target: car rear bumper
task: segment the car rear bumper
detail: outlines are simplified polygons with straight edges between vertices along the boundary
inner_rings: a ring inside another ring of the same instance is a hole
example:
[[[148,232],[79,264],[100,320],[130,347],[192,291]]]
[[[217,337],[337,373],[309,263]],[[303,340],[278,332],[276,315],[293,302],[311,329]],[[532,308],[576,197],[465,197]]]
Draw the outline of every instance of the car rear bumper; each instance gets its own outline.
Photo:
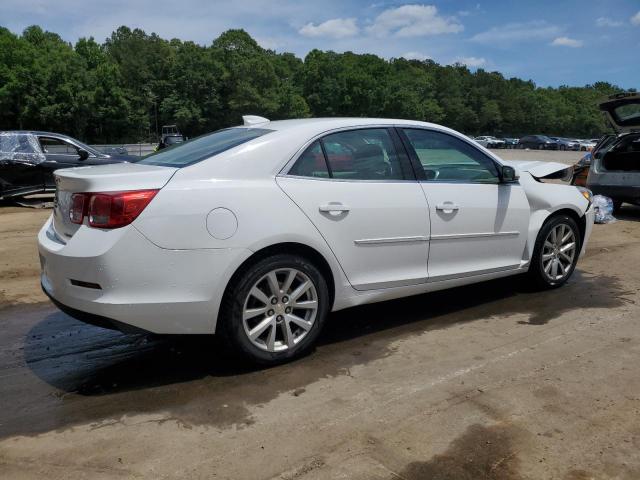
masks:
[[[633,203],[640,203],[640,186],[626,185],[602,185],[589,183],[588,188],[596,195],[603,195],[611,198],[614,200],[618,200]]]
[[[132,226],[109,231],[82,226],[66,244],[56,238],[49,219],[38,234],[38,245],[42,267],[41,280],[42,288],[61,310],[73,317],[86,322],[123,330],[142,330],[162,334],[193,334],[214,333],[220,302],[228,280],[236,269],[252,252],[245,249],[170,250],[157,247]]]

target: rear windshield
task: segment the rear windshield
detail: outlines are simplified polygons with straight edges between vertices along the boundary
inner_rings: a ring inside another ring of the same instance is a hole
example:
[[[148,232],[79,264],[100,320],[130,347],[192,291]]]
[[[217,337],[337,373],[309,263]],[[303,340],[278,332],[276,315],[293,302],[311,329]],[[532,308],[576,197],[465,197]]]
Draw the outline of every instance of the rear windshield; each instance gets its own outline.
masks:
[[[633,103],[628,103],[617,107],[613,110],[616,123],[622,126],[636,126],[640,125],[640,101]]]
[[[271,132],[273,130],[254,128],[241,128],[237,127],[217,131],[212,133],[201,136],[189,141],[175,145],[147,156],[142,159],[137,163],[181,168],[196,163]]]

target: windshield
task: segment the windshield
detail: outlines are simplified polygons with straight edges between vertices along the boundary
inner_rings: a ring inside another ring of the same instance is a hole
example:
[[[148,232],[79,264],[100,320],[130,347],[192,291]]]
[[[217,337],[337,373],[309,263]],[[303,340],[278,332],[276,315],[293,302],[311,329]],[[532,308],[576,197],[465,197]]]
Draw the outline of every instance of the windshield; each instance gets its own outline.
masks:
[[[149,155],[145,157],[137,163],[181,168],[196,163],[271,132],[272,130],[256,128],[246,128],[236,127],[218,131],[198,137],[194,139],[170,147]]]

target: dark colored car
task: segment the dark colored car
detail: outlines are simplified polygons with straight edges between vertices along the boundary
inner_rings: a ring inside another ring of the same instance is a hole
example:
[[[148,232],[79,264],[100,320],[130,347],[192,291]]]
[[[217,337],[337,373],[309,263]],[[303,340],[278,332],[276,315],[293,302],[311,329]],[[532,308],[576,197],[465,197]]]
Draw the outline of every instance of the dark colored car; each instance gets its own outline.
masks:
[[[0,199],[23,196],[31,194],[56,191],[53,173],[56,169],[84,166],[137,161],[138,157],[126,155],[110,155],[102,153],[88,146],[77,140],[65,135],[47,132],[31,131],[8,131],[0,133]]]
[[[505,143],[504,147],[508,149],[512,149],[517,148],[517,147],[519,140],[518,138],[503,138],[503,139]]]
[[[550,150],[559,150],[559,143],[553,140],[549,137],[542,135],[530,135],[520,138],[518,144],[518,148],[522,149],[527,148],[531,149]]]

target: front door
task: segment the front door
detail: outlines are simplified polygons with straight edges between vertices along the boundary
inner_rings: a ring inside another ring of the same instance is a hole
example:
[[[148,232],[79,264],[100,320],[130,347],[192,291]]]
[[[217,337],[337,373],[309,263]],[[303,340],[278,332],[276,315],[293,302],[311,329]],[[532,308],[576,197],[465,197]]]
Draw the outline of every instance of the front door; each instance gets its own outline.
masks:
[[[523,189],[518,183],[501,183],[496,163],[474,145],[447,133],[428,129],[403,129],[403,137],[409,148],[417,169],[425,172],[421,184],[430,206],[431,226],[431,240],[429,262],[429,280],[435,281],[489,273],[517,268],[522,264],[527,236],[530,212],[529,204]]]
[[[359,290],[386,288],[423,283],[427,281],[428,240],[430,231],[428,207],[421,186],[415,179],[405,154],[397,149],[393,131],[385,128],[371,128],[342,131],[328,135],[310,145],[286,174],[277,178],[278,184],[315,225],[334,253],[353,287]]]

